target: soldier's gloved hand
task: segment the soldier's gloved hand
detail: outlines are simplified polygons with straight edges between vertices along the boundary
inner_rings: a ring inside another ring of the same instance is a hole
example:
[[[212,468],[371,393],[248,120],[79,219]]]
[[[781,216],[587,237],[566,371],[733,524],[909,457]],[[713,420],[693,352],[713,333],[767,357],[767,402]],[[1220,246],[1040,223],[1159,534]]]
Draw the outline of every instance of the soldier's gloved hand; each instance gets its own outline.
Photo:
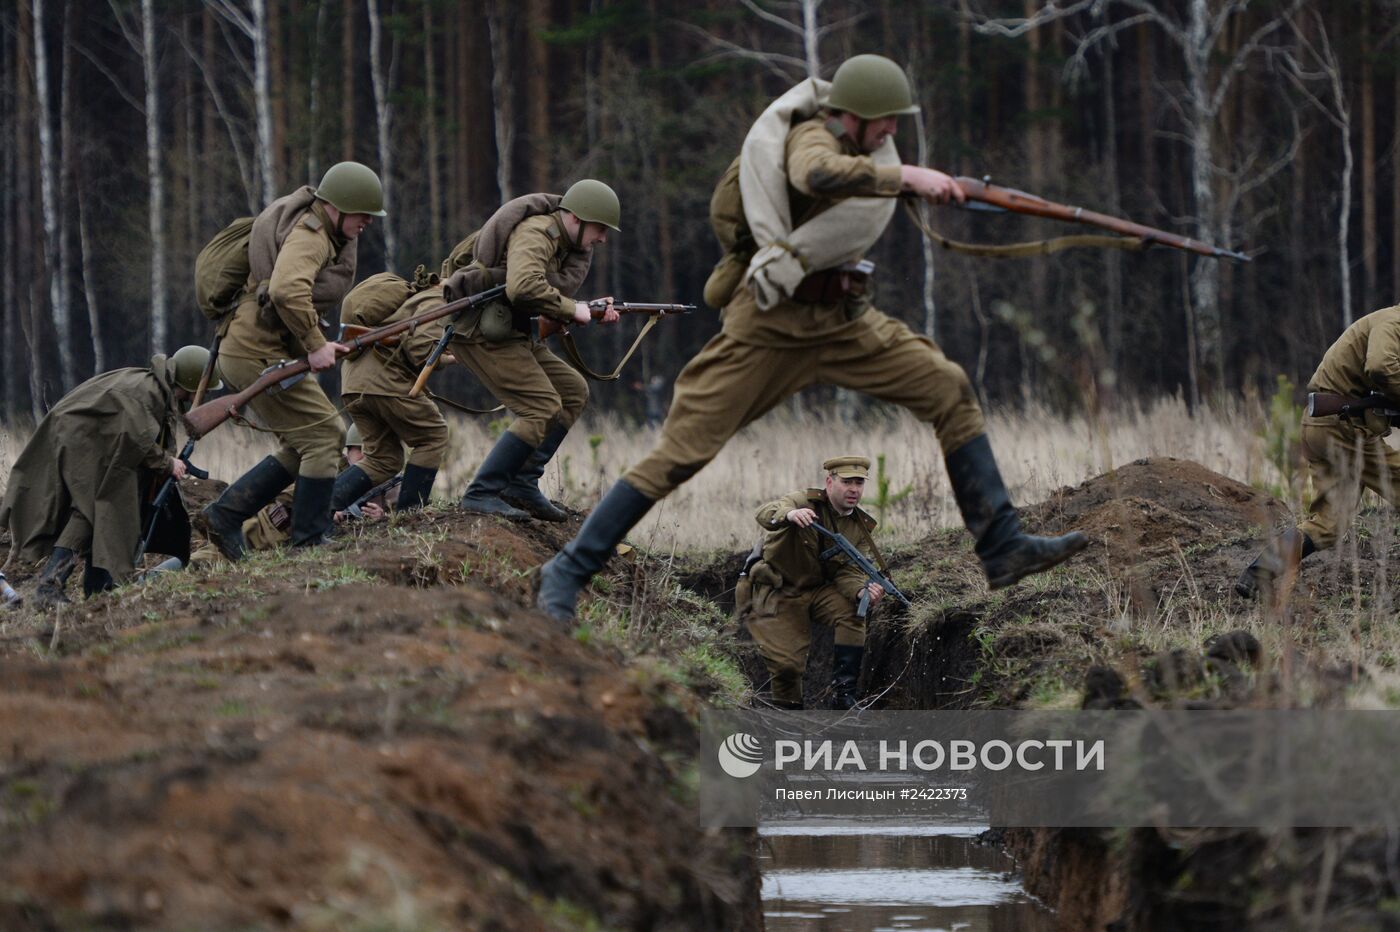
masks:
[[[469,267],[460,269],[443,281],[443,298],[448,302],[452,302],[479,292],[486,289],[482,287],[484,277],[480,270]]]
[[[786,516],[787,522],[801,528],[805,528],[815,523],[817,516],[814,510],[807,508],[801,508],[789,511]]]
[[[872,607],[878,604],[885,594],[883,587],[876,583],[867,583],[865,588],[870,596],[870,603]]]
[[[1389,419],[1374,408],[1366,408],[1363,414],[1363,426],[1366,433],[1374,437],[1384,437],[1389,433],[1391,426]]]

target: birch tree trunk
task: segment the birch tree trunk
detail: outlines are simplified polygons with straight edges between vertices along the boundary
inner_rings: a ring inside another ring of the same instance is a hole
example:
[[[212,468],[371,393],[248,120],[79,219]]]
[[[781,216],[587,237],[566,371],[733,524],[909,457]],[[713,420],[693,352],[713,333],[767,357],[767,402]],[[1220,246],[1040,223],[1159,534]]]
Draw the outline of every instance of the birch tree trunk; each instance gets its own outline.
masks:
[[[145,86],[147,169],[149,189],[148,216],[151,246],[150,291],[151,314],[150,347],[152,352],[168,351],[168,317],[166,295],[166,242],[163,218],[164,206],[164,177],[161,166],[161,138],[160,131],[154,0],[142,0],[142,52]]]
[[[274,139],[271,102],[267,15],[266,0],[252,0],[252,24],[251,35],[254,51],[254,90],[259,159],[260,186],[264,206],[276,198],[276,185],[274,155]],[[143,0],[143,6],[151,1]]]
[[[7,415],[18,410],[20,391],[20,375],[24,369],[18,351],[21,345],[17,318],[19,305],[16,292],[16,242],[14,217],[16,184],[15,179],[16,145],[0,146],[0,318],[3,322],[0,350],[0,399],[4,403],[0,413]],[[13,87],[19,86],[18,56],[11,52],[9,33],[0,33],[0,76]],[[6,139],[17,139],[19,131],[10,95],[0,95],[0,130]]]
[[[1213,244],[1219,240],[1213,172],[1213,112],[1208,86],[1212,44],[1208,41],[1209,11],[1207,0],[1190,0],[1185,53],[1187,96],[1184,106],[1187,117],[1191,162],[1191,186],[1196,225],[1196,239]],[[1198,363],[1209,375],[1214,388],[1219,389],[1224,385],[1223,331],[1219,300],[1219,267],[1217,261],[1196,261],[1191,280],[1191,290],[1199,350]]]
[[[1363,0],[1362,5],[1360,101],[1362,154],[1360,203],[1362,211],[1362,256],[1364,272],[1363,300],[1366,313],[1376,305],[1378,273],[1377,260],[1377,237],[1376,140],[1373,53],[1370,30],[1370,1]]]
[[[60,104],[59,108],[60,134],[60,164],[58,204],[60,213],[59,234],[59,272],[64,306],[69,309],[70,321],[74,305],[72,240],[69,224],[72,212],[74,177],[78,161],[73,129],[73,44],[71,37],[73,6],[71,0],[65,0],[62,43]],[[75,383],[80,380],[75,372]]]
[[[446,248],[443,242],[441,158],[439,135],[439,122],[437,86],[437,73],[435,55],[436,33],[432,26],[430,5],[425,4],[423,9],[424,64],[425,74],[426,138],[429,200],[428,207],[431,256],[445,255]]]
[[[493,73],[491,83],[497,156],[497,183],[501,202],[513,199],[512,175],[513,125],[513,95],[510,83],[505,79],[510,69],[509,38],[502,13],[500,0],[492,0],[488,8],[487,23]]]
[[[381,40],[382,26],[378,0],[367,0],[371,65],[371,73],[375,100],[379,163],[379,173],[383,189],[383,207],[387,215],[381,220],[385,245],[385,262],[387,271],[394,271],[397,252],[397,245],[392,200],[392,156],[391,117],[389,105],[389,81],[382,59]]]
[[[317,185],[321,174],[320,166],[321,134],[322,128],[320,91],[323,56],[321,50],[324,39],[327,14],[327,0],[317,0],[317,10],[311,55],[311,71],[309,80],[308,105],[309,139],[307,151],[306,184]]]
[[[38,126],[41,198],[44,235],[44,265],[47,272],[49,306],[57,339],[60,385],[65,393],[76,384],[76,370],[71,340],[70,308],[66,302],[60,256],[63,234],[57,184],[60,156],[56,147],[52,129],[52,104],[45,30],[45,0],[33,0],[31,9],[34,41],[34,79]]]

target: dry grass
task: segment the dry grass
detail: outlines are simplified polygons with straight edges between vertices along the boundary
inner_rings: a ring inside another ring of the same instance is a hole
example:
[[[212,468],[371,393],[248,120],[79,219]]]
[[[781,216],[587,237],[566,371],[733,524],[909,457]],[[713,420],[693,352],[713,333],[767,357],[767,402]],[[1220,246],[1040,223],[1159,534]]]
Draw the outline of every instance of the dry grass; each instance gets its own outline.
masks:
[[[759,505],[799,487],[821,484],[821,460],[845,452],[885,457],[891,494],[911,490],[883,516],[888,541],[911,541],[959,522],[933,431],[901,410],[888,409],[847,424],[827,411],[806,411],[789,406],[751,425],[734,438],[707,468],[651,512],[634,536],[646,548],[670,551],[747,548],[758,531],[751,515]],[[1036,408],[992,412],[988,429],[1014,500],[1021,505],[1041,500],[1058,487],[1076,484],[1118,465],[1146,456],[1171,456],[1194,460],[1216,471],[1249,482],[1277,482],[1275,470],[1265,462],[1256,434],[1260,417],[1239,405],[1192,414],[1180,399],[1164,399],[1103,416],[1096,424],[1083,417],[1069,419]],[[635,426],[604,416],[589,419],[572,432],[542,481],[546,493],[575,507],[588,508],[627,467],[643,458],[656,442],[659,430]],[[218,479],[231,480],[274,449],[271,437],[229,424],[200,443],[194,460]],[[460,496],[503,423],[453,418],[449,459],[435,486],[438,497]],[[5,481],[23,442],[21,433],[0,430],[0,485]],[[872,480],[864,503],[873,509],[876,495]]]

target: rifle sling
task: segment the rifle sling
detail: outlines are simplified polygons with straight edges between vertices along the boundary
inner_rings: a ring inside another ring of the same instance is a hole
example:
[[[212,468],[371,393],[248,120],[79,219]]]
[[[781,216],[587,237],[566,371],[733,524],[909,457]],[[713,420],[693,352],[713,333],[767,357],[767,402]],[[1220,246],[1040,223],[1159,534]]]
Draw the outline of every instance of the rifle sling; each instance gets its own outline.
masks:
[[[493,414],[506,410],[503,404],[490,409],[479,409],[473,408],[456,401],[437,394],[430,389],[425,389],[425,394],[433,400],[463,413],[475,415]]]
[[[566,331],[560,334],[562,348],[567,359],[573,367],[586,377],[595,381],[604,382],[616,381],[620,377],[620,373],[649,332],[660,319],[660,314],[651,314],[624,356],[611,373],[606,374],[600,373],[590,368],[582,358],[571,332]]]
[[[992,244],[977,244],[954,241],[938,233],[925,221],[918,206],[910,200],[904,200],[904,206],[913,223],[932,241],[945,250],[976,257],[993,258],[1021,258],[1051,254],[1070,248],[1113,248],[1129,251],[1142,251],[1150,244],[1143,238],[1096,234],[1076,234],[1029,242],[996,245]]]

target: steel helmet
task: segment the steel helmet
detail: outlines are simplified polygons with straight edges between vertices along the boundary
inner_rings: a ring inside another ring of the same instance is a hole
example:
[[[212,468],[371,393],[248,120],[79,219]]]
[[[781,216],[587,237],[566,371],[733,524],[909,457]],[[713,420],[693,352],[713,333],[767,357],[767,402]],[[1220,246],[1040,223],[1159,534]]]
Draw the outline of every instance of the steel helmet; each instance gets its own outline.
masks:
[[[346,433],[344,446],[347,448],[354,447],[363,447],[364,444],[361,432],[357,424],[352,423]]]
[[[603,182],[591,179],[583,179],[573,184],[561,199],[560,208],[571,211],[580,221],[600,223],[620,233],[620,202],[614,190]]]
[[[343,214],[361,213],[379,217],[385,216],[383,190],[379,177],[372,169],[358,162],[348,161],[335,164],[326,171],[315,192],[317,197],[333,205]]]
[[[916,113],[921,108],[914,102],[908,77],[898,64],[883,56],[871,54],[862,54],[848,59],[835,72],[826,105],[829,109],[849,112],[865,120]]]
[[[175,384],[192,393],[196,392],[209,360],[209,352],[206,347],[195,345],[186,345],[177,350],[170,359]],[[211,384],[207,385],[207,390],[212,391],[222,388],[222,382],[211,376]]]

